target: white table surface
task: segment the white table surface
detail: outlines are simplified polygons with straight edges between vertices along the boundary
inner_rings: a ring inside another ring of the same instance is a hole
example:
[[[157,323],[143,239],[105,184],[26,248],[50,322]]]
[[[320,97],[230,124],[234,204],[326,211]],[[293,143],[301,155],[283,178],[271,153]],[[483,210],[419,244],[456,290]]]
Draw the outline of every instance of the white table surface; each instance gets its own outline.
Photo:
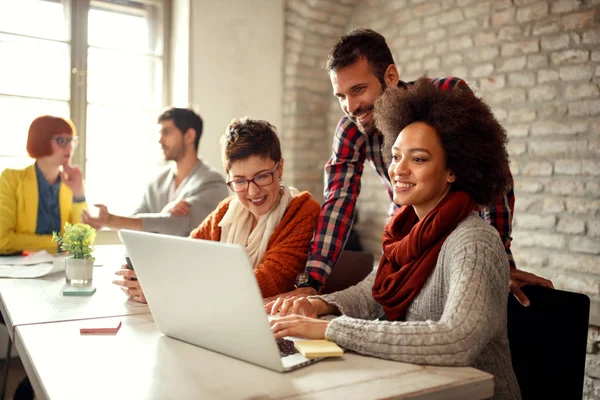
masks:
[[[94,268],[93,285],[98,290],[91,296],[63,296],[62,289],[66,286],[64,272],[33,279],[22,279],[0,278],[0,310],[4,317],[9,334],[12,340],[14,326],[89,318],[107,317],[149,313],[147,305],[131,301],[112,281],[119,278],[113,273],[124,263],[124,255],[125,249],[123,245],[111,245],[107,246],[96,246],[96,264],[102,265]]]
[[[160,333],[149,315],[137,315],[128,317],[104,319],[112,323],[119,319],[124,323],[118,333],[113,335],[80,335],[79,328],[87,326],[89,321],[73,321],[34,325],[23,325],[16,328],[16,344],[38,399],[271,399],[354,399],[387,398],[428,400],[477,399],[488,398],[493,395],[493,376],[475,369],[422,366],[389,361],[347,353],[342,358],[324,360],[289,373],[278,373],[167,337]]]

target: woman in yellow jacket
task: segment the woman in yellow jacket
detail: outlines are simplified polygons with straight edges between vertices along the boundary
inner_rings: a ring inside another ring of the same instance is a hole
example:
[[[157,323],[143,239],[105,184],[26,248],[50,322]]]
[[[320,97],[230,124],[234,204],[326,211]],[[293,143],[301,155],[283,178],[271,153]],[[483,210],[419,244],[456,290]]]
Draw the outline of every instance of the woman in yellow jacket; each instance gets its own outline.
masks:
[[[72,152],[77,143],[74,126],[70,120],[52,116],[40,116],[33,121],[28,131],[27,150],[30,156],[35,159],[35,163],[23,169],[5,169],[0,176],[0,254],[18,253],[24,250],[43,250],[57,252],[57,244],[51,240],[53,231],[64,233],[64,225],[67,221],[73,224],[80,222],[82,211],[87,208],[85,198],[81,170],[70,165]]]

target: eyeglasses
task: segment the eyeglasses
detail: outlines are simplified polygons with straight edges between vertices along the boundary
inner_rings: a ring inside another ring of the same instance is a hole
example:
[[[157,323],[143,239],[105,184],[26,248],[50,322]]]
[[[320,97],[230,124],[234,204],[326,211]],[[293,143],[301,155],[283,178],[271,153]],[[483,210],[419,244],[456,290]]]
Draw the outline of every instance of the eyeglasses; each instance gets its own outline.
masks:
[[[60,136],[56,136],[51,138],[51,140],[55,141],[59,147],[63,148],[67,146],[71,142],[73,147],[77,146],[79,139],[77,136],[65,137]]]
[[[251,182],[255,184],[258,187],[264,187],[269,185],[273,183],[274,179],[274,175],[279,165],[279,162],[277,162],[273,170],[273,171],[262,173],[258,175],[251,179],[243,179],[228,181],[227,184],[233,192],[243,192],[248,190]]]

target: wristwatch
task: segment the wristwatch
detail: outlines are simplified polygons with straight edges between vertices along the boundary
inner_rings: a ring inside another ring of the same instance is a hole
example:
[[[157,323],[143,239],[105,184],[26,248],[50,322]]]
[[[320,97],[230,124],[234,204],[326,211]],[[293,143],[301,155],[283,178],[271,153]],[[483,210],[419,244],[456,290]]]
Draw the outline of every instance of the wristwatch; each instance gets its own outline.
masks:
[[[320,282],[315,279],[312,275],[307,272],[302,272],[302,273],[298,275],[295,279],[295,287],[298,288],[306,287],[310,287],[314,288],[318,293],[319,291],[321,286]]]

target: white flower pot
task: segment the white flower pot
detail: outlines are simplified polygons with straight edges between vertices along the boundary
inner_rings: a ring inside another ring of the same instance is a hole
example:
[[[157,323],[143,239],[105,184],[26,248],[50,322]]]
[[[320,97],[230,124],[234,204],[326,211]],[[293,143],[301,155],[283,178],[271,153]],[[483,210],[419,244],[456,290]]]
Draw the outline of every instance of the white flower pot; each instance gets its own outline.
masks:
[[[67,257],[66,260],[65,269],[66,281],[69,286],[92,286],[93,271],[94,259],[78,259],[71,257]]]

